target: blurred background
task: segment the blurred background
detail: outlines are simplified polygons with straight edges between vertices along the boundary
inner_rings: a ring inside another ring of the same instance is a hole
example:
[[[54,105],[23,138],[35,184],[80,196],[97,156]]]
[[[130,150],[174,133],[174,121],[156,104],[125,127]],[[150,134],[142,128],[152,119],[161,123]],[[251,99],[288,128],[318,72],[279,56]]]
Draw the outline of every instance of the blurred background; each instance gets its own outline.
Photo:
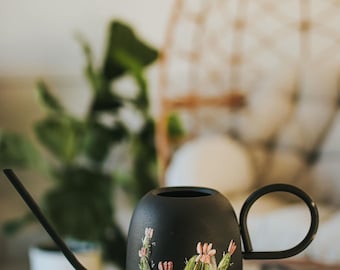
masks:
[[[150,188],[160,185],[201,185],[215,188],[230,198],[238,211],[247,195],[257,187],[274,182],[282,182],[294,184],[311,194],[320,207],[321,224],[319,234],[311,246],[298,260],[339,266],[340,245],[333,241],[339,238],[339,177],[340,146],[339,142],[340,122],[339,114],[340,86],[339,70],[340,64],[340,0],[289,0],[280,2],[273,0],[204,0],[84,1],[60,2],[33,1],[29,3],[2,0],[0,12],[0,150],[0,168],[10,165],[11,149],[20,149],[24,157],[32,149],[21,139],[5,140],[5,134],[20,134],[33,143],[52,167],[30,155],[23,162],[29,166],[16,166],[27,187],[38,201],[43,200],[47,212],[56,217],[61,206],[68,207],[73,200],[64,199],[64,205],[49,193],[45,198],[46,191],[57,186],[56,192],[69,191],[64,179],[93,178],[113,180],[114,193],[106,194],[114,206],[108,213],[114,216],[112,249],[124,244],[133,207],[138,199]],[[305,227],[309,220],[308,212],[292,198],[281,196],[274,198],[270,196],[259,205],[251,219],[251,234],[255,249],[276,249],[289,248],[306,232]],[[48,238],[39,226],[27,226],[20,232],[10,236],[2,232],[0,236],[0,269],[28,269],[27,248]],[[0,186],[0,223],[27,213],[26,207],[8,183],[1,181]],[[85,152],[59,150],[69,136],[84,143]],[[47,115],[49,122],[46,130],[33,127]],[[57,134],[64,125],[71,127],[57,139],[47,131]],[[75,232],[59,223],[66,236]],[[46,181],[47,175],[57,176],[57,181]],[[102,149],[113,145],[115,150],[109,153]],[[21,160],[13,154],[12,159],[20,165]],[[70,181],[79,190],[79,183]],[[99,185],[95,185],[88,188],[93,191]],[[100,189],[97,199],[103,197]]]
[[[0,126],[1,130],[23,134],[31,139],[36,143],[37,139],[32,128],[35,122],[44,116],[45,112],[38,100],[35,90],[37,81],[42,78],[51,84],[53,94],[76,116],[83,116],[88,106],[91,95],[90,87],[84,76],[84,69],[86,61],[80,44],[75,37],[80,34],[89,42],[96,60],[96,66],[102,60],[106,46],[109,25],[113,18],[127,23],[137,32],[139,36],[157,49],[163,44],[165,29],[171,8],[171,1],[135,1],[65,1],[55,2],[38,0],[28,3],[20,1],[2,1],[0,10],[0,37]],[[27,247],[47,237],[39,226],[32,226],[12,237],[5,236],[1,232],[0,241],[0,269],[21,269],[18,265],[22,265],[23,269],[28,269],[27,262]],[[0,192],[1,204],[0,217],[1,223],[21,215],[28,210],[22,202],[12,187],[2,181]],[[37,201],[52,183],[37,173],[31,170],[20,170],[29,190]],[[126,233],[128,228],[123,228]]]

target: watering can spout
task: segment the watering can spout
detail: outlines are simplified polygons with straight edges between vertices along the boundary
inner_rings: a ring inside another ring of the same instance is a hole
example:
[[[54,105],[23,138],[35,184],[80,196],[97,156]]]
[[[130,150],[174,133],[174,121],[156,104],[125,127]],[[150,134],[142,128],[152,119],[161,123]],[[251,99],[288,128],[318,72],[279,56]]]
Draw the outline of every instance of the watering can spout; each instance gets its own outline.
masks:
[[[76,270],[87,270],[78,260],[54,229],[43,214],[39,207],[22,183],[16,175],[12,169],[4,169],[3,172],[25,202],[32,212],[36,217],[43,227],[60,249],[66,258],[70,263]]]

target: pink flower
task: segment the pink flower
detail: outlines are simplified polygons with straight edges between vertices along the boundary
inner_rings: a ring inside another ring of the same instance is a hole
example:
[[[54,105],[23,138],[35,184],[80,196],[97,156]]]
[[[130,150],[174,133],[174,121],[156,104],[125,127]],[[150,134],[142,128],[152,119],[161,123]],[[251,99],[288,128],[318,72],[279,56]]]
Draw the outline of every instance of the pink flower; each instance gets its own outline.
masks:
[[[145,237],[149,239],[151,239],[153,235],[153,229],[151,228],[145,228]]]
[[[211,257],[215,255],[216,253],[216,249],[212,249],[212,243],[208,244],[208,243],[201,244],[203,243],[199,242],[196,247],[198,255],[196,259],[196,262],[201,261],[201,262],[210,264],[211,260]]]
[[[171,261],[167,261],[169,262],[165,261],[165,262],[160,261],[158,265],[158,270],[173,270],[173,262]]]
[[[235,251],[237,246],[236,245],[235,241],[233,240],[231,240],[229,244],[228,251],[229,254],[232,255],[233,255],[233,254]]]
[[[139,257],[142,257],[140,258],[145,257],[148,255],[148,249],[144,247],[143,247],[139,250],[138,254],[139,252]]]

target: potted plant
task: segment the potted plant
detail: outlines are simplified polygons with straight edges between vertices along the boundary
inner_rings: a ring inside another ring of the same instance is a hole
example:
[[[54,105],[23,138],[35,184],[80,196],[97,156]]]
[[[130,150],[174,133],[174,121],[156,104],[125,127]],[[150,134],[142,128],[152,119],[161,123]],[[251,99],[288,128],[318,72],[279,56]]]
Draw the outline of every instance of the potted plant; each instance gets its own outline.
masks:
[[[17,167],[37,170],[47,177],[55,180],[53,187],[44,194],[41,204],[45,214],[63,237],[101,244],[105,257],[124,269],[125,262],[126,239],[113,216],[115,209],[112,199],[114,187],[121,186],[135,202],[147,191],[157,186],[156,161],[156,152],[154,138],[154,122],[149,110],[149,103],[147,82],[144,75],[144,68],[156,60],[158,56],[157,51],[140,40],[129,26],[119,21],[113,21],[110,25],[106,51],[102,64],[98,67],[94,67],[91,49],[87,42],[80,40],[86,59],[85,75],[92,90],[92,100],[85,116],[80,119],[69,112],[51,92],[44,80],[37,83],[37,92],[42,104],[47,111],[46,116],[34,125],[34,131],[40,144],[53,156],[49,162],[31,141],[23,136],[0,130],[0,167]],[[108,171],[103,167],[113,146],[125,141],[131,160],[131,166],[125,171]],[[117,89],[112,89],[113,82],[125,75],[131,76],[138,89],[137,94],[132,98],[119,95]],[[123,108],[133,109],[141,120],[139,129],[131,129],[128,123],[120,116]],[[7,232],[12,233],[35,219],[28,213],[23,217],[7,223],[4,227]],[[103,122],[103,118],[111,119]]]

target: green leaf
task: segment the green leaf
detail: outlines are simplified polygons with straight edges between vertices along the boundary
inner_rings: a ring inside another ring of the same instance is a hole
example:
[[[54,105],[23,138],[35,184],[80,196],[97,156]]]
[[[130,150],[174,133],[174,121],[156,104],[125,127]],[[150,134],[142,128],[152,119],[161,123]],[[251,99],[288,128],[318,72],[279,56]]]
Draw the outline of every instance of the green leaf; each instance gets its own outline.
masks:
[[[227,270],[231,264],[231,256],[229,252],[228,252],[224,254],[221,260],[218,265],[218,270]]]
[[[54,112],[61,112],[64,110],[63,108],[58,101],[50,92],[47,85],[42,81],[38,81],[36,88],[38,96],[39,99],[44,106],[48,109]]]
[[[147,83],[143,73],[143,67],[138,61],[125,51],[119,50],[115,53],[115,58],[117,61],[119,63],[132,75],[136,83],[139,88],[139,92],[135,100],[133,100],[134,105],[139,109],[146,115],[148,112],[149,106],[149,102],[147,88]]]
[[[109,85],[106,80],[102,75],[101,72],[97,72],[94,67],[93,62],[92,50],[91,49],[89,43],[85,41],[82,37],[78,35],[77,39],[82,47],[86,60],[86,64],[84,73],[91,86],[94,93],[96,95],[101,92],[108,92],[109,90]]]
[[[27,213],[27,214],[19,218],[7,221],[3,224],[2,229],[4,232],[6,234],[10,236],[11,236],[17,233],[24,227],[36,220],[35,219],[32,213]]]
[[[41,143],[53,154],[62,161],[67,163],[71,162],[80,151],[82,147],[83,141],[83,125],[79,122],[69,117],[64,116],[64,117],[49,116],[43,120],[39,122],[35,126],[35,131]]]
[[[99,241],[103,238],[106,230],[112,224],[112,216],[113,210],[111,205],[112,187],[111,178],[107,175],[84,168],[78,167],[68,167],[58,172],[57,175],[60,185],[47,192],[43,201],[43,207],[48,217],[61,235],[78,239],[83,240]]]
[[[11,166],[27,168],[34,167],[40,167],[42,160],[39,153],[29,139],[25,137],[18,134],[6,132],[0,130],[0,167],[13,167]]]
[[[91,111],[94,112],[103,112],[107,111],[116,112],[122,105],[122,101],[112,94],[111,92],[107,91],[101,91],[103,92],[98,92],[94,97],[94,99],[91,107]]]
[[[84,148],[85,152],[90,159],[94,161],[101,162],[106,158],[110,150],[112,144],[119,142],[125,137],[127,132],[125,127],[122,124],[118,123],[113,128],[109,128],[102,125],[98,123],[90,123],[88,126],[84,141]]]
[[[106,259],[114,262],[120,266],[120,269],[126,269],[125,265],[126,259],[127,242],[126,238],[124,234],[121,230],[116,224],[112,224],[109,229],[108,229],[103,241],[104,257]]]
[[[188,260],[184,269],[185,270],[193,270],[196,264],[197,255],[192,256],[189,260]]]
[[[135,183],[135,189],[134,193],[135,199],[139,199],[147,192],[152,189],[157,187],[157,174],[156,157],[155,134],[155,126],[154,121],[150,118],[148,118],[140,132],[135,136],[133,143],[133,153],[134,157],[133,166],[133,171]]]
[[[167,131],[170,138],[171,139],[176,140],[174,139],[178,139],[184,136],[185,135],[185,131],[182,123],[180,119],[178,114],[174,113],[172,113],[168,116],[167,123]]]
[[[96,71],[93,65],[92,52],[90,47],[88,43],[82,37],[78,36],[78,40],[82,47],[84,54],[86,58],[85,75],[89,82],[92,88],[93,92],[93,98],[89,113],[105,112],[115,112],[122,106],[122,102],[120,98],[111,93],[110,87],[110,83],[104,76],[101,71]]]
[[[85,73],[90,82],[93,82],[93,88],[96,89],[96,83],[94,79],[95,75],[94,67],[93,66],[92,51],[88,42],[84,40],[82,36],[79,35],[76,37],[81,46],[86,59]]]
[[[126,67],[121,65],[116,58],[117,52],[124,52],[129,55],[137,61],[141,66],[145,66],[155,61],[158,56],[158,52],[153,48],[149,46],[140,40],[129,26],[118,21],[113,21],[111,24],[110,29],[106,55],[104,60],[103,71],[104,76],[109,80],[116,78],[126,72]]]
[[[138,134],[137,134],[139,142],[140,142],[141,146],[144,146],[148,148],[149,150],[148,152],[152,153],[152,157],[156,155],[155,133],[155,125],[154,120],[150,117],[146,119],[145,118],[145,122],[142,128]]]

